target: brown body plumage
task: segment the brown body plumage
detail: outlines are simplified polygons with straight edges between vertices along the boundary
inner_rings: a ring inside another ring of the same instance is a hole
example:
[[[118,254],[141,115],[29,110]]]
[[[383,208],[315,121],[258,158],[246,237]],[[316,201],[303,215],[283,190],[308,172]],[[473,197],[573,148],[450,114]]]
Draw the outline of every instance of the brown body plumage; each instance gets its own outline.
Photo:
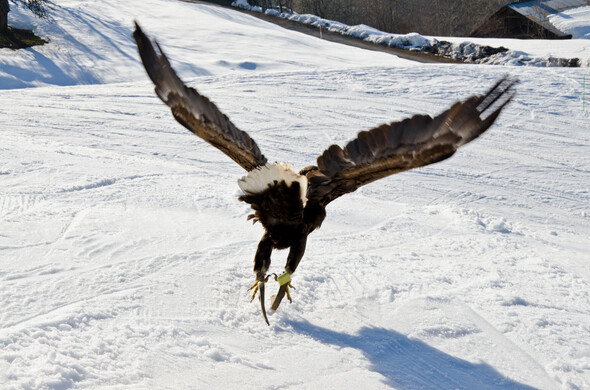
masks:
[[[219,149],[250,173],[239,181],[245,193],[238,199],[250,204],[255,213],[249,217],[263,225],[265,232],[258,246],[254,261],[256,283],[252,288],[259,293],[263,315],[267,323],[264,301],[264,284],[267,279],[272,249],[290,249],[278,294],[272,305],[275,311],[285,293],[289,294],[289,277],[297,268],[304,254],[308,235],[320,227],[326,215],[325,208],[331,201],[364,185],[393,174],[441,161],[452,156],[459,147],[475,139],[489,128],[514,94],[512,87],[516,81],[503,77],[483,96],[473,96],[462,102],[458,102],[434,118],[427,115],[419,115],[359,133],[358,137],[343,148],[332,144],[317,160],[317,166],[310,166],[297,173],[287,172],[285,166],[280,164],[271,165],[248,134],[240,130],[207,98],[183,84],[156,43],[157,50],[136,24],[135,37],[143,63],[159,97],[170,107],[175,118],[190,131]],[[274,178],[261,183],[261,177]],[[292,179],[280,179],[287,173]]]

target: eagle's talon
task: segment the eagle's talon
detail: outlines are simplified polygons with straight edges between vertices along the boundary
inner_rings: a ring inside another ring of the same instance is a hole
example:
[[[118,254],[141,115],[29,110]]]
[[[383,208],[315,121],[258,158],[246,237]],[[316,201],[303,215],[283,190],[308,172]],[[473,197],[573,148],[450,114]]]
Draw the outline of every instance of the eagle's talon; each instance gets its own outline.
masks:
[[[258,279],[247,291],[254,290],[251,298],[251,302],[253,301],[255,297],[257,292],[258,292]]]
[[[292,303],[292,299],[290,293],[290,289],[296,289],[291,285],[290,280],[281,284],[277,294],[271,297],[271,309],[275,311],[277,310],[284,296],[286,295],[290,303]],[[280,280],[279,283],[281,283]]]
[[[291,275],[289,272],[285,271],[284,273],[279,276],[275,276],[275,280],[278,282],[281,287],[279,291],[282,289],[286,295],[290,303],[292,303],[292,301],[289,290],[290,288],[295,289],[291,284]],[[282,299],[282,294],[277,294],[280,295]],[[280,303],[280,300],[277,302]],[[277,303],[277,307],[278,309],[278,305]]]
[[[258,273],[255,283],[248,290],[254,290],[251,299],[252,303],[258,292],[261,307],[261,311],[266,324],[270,326],[267,316],[264,302],[265,296],[265,284],[269,280],[270,275],[264,277],[262,273]]]
[[[257,292],[264,286],[264,283],[267,283],[270,276],[271,275],[264,276],[263,274],[259,273],[258,273],[254,284],[250,287],[249,287],[248,291],[253,290],[254,290],[251,297],[251,302],[253,301],[256,296]],[[276,280],[276,275],[275,278]]]
[[[290,288],[295,289],[291,284],[289,281],[286,285],[285,294],[286,292],[287,299],[288,299],[291,304],[292,302],[292,301],[290,293]]]

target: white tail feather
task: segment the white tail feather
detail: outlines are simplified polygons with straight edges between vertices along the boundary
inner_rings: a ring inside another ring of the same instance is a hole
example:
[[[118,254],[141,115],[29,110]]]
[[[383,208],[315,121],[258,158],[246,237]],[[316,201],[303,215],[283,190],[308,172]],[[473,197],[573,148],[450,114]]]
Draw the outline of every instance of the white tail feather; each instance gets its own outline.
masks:
[[[283,162],[275,162],[255,169],[251,171],[245,176],[238,180],[238,185],[245,195],[262,193],[276,182],[286,181],[287,186],[296,181],[300,183],[300,196],[305,207],[307,196],[306,198],[308,183],[306,177],[298,174],[292,168],[292,164],[287,164]]]

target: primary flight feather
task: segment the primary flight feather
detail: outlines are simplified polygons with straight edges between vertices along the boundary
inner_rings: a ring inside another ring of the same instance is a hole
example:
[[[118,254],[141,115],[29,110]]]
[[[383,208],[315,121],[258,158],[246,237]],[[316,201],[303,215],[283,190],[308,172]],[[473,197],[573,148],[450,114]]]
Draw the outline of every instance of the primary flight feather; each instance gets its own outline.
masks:
[[[160,99],[169,106],[175,119],[190,131],[223,152],[249,173],[237,182],[244,194],[238,199],[249,204],[254,211],[248,218],[261,223],[265,230],[254,257],[255,284],[249,289],[253,289],[252,299],[258,294],[264,319],[268,325],[264,300],[265,284],[271,275],[267,275],[273,249],[290,249],[283,274],[275,277],[281,287],[272,301],[272,309],[276,310],[285,294],[290,299],[290,281],[304,254],[308,235],[320,227],[326,215],[325,208],[331,201],[364,185],[393,174],[441,161],[452,156],[459,147],[475,139],[489,128],[514,95],[513,87],[515,80],[505,77],[497,81],[486,94],[455,103],[447,110],[433,118],[427,115],[417,115],[399,122],[382,125],[368,131],[363,131],[343,148],[333,144],[317,158],[317,165],[306,167],[297,173],[286,163],[269,163],[253,139],[246,133],[240,130],[206,97],[182,82],[157,43],[153,44],[137,24],[134,34],[142,61]]]

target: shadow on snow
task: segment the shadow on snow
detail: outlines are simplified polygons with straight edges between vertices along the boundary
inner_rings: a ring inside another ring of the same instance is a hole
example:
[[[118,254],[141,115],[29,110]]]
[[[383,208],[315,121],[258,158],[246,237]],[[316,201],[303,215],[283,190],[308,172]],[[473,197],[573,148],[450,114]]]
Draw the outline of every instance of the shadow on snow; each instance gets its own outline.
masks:
[[[400,333],[389,329],[364,327],[355,335],[337,332],[314,325],[306,321],[291,321],[286,321],[297,333],[305,334],[322,343],[335,345],[339,347],[348,347],[360,350],[371,363],[371,369],[385,377],[386,384],[403,390],[418,389],[501,389],[531,390],[535,388],[516,382],[504,376],[489,365],[484,363],[473,363],[454,357],[432,347],[419,340],[411,339]]]

